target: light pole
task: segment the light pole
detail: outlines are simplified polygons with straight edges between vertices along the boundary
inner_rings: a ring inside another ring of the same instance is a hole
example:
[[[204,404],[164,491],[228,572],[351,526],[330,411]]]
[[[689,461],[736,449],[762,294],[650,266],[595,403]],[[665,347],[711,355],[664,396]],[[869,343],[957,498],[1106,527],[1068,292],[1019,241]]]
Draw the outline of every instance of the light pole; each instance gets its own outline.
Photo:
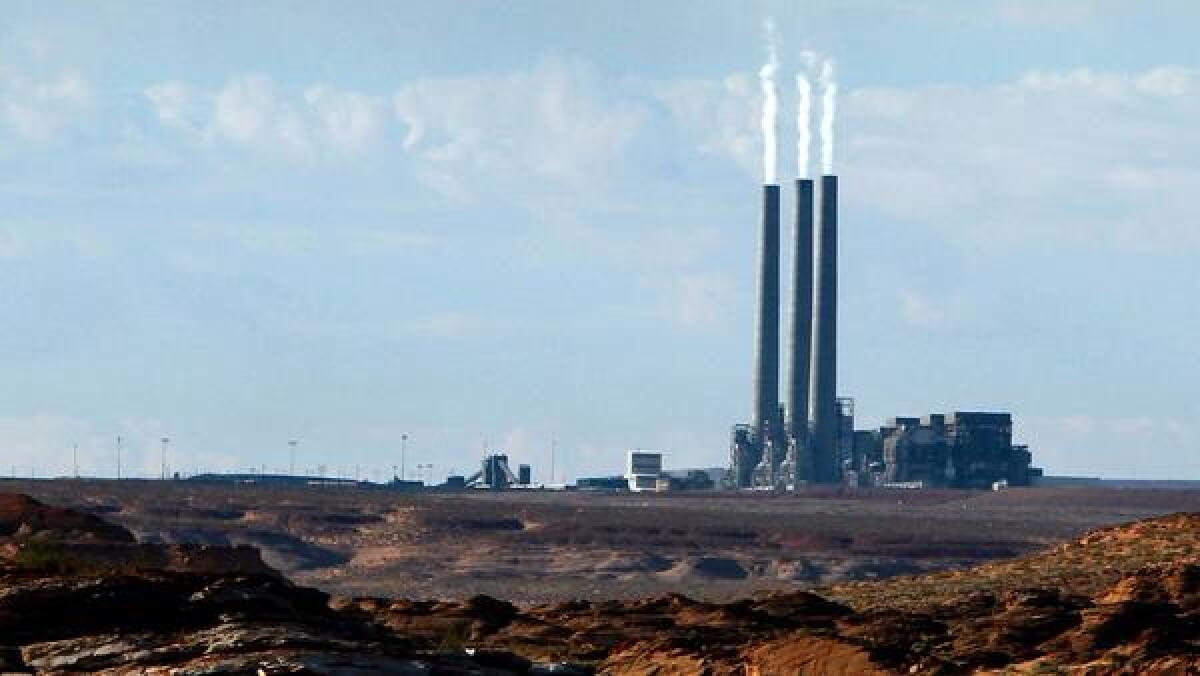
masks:
[[[401,452],[401,472],[400,476],[401,480],[406,479],[406,446],[408,438],[408,434],[404,433],[401,436],[402,447]]]
[[[289,468],[289,475],[294,476],[295,474],[295,458],[296,448],[298,444],[298,440],[288,440],[289,450],[289,457],[290,461]]]
[[[160,476],[161,480],[166,480],[167,476],[167,468],[166,463],[167,447],[170,440],[165,436],[160,439],[161,443],[160,466]]]

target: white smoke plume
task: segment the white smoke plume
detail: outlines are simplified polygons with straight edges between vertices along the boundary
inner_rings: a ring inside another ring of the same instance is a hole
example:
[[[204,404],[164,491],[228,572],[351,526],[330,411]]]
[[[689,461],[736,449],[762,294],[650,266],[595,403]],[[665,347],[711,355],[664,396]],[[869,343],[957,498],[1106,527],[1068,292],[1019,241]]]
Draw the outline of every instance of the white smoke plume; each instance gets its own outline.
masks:
[[[823,102],[821,123],[820,127],[822,172],[830,176],[833,172],[833,156],[835,107],[837,84],[834,78],[834,65],[832,59],[826,59],[823,63],[819,79]]]
[[[763,145],[764,184],[777,184],[777,130],[778,98],[775,80],[775,75],[778,69],[775,28],[773,20],[767,19],[765,23],[768,58],[760,70],[759,74],[763,97],[762,119]]]
[[[814,52],[806,51],[801,53],[802,67],[796,76],[797,90],[797,178],[809,178],[809,168],[810,150],[812,139],[811,122],[812,100],[812,84],[809,76],[816,58]]]

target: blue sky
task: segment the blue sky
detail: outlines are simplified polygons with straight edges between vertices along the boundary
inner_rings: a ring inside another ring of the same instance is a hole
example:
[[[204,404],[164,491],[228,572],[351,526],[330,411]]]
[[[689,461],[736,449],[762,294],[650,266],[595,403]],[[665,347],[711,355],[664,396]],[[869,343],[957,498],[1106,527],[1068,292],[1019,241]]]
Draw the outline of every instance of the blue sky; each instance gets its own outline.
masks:
[[[551,438],[558,439],[558,469],[569,475],[617,470],[626,447],[665,448],[674,466],[725,464],[729,424],[746,418],[750,396],[754,240],[761,151],[757,70],[764,57],[762,20],[771,15],[779,28],[782,82],[790,82],[805,48],[836,59],[840,88],[835,146],[843,209],[840,391],[856,398],[861,425],[934,410],[1005,409],[1017,414],[1019,435],[1049,472],[1131,477],[1200,478],[1195,436],[1200,233],[1192,198],[1200,186],[1200,70],[1192,43],[1200,12],[1187,3],[983,1],[973,2],[813,2],[114,3],[66,6],[6,1],[0,35],[0,365],[0,472],[68,473],[73,443],[87,473],[112,474],[115,436],[127,438],[127,470],[157,475],[159,437],[171,436],[171,467],[183,470],[286,466],[288,438],[300,439],[298,463],[375,476],[399,462],[399,436],[409,434],[410,463],[433,463],[435,475],[474,467],[484,441],[547,474]],[[793,177],[792,90],[784,86],[780,176]]]

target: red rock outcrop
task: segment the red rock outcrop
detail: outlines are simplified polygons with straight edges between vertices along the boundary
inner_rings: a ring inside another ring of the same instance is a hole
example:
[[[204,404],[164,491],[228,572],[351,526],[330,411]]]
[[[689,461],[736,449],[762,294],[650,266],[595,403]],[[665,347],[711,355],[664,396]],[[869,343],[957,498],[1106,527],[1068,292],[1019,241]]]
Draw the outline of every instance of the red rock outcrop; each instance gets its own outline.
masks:
[[[906,582],[878,583],[876,600],[856,608],[803,591],[725,603],[707,603],[676,595],[638,601],[579,601],[518,609],[499,601],[476,598],[466,603],[357,600],[346,605],[405,635],[430,639],[458,628],[469,644],[500,648],[534,658],[578,660],[596,664],[601,673],[633,676],[699,674],[738,676],[789,674],[964,673],[1011,670],[1050,673],[1073,669],[1089,674],[1200,673],[1200,563],[1194,560],[1170,561],[1099,579],[1116,579],[1105,587],[1079,575],[1081,570],[1110,570],[1122,551],[1115,545],[1145,549],[1148,538],[1165,538],[1174,543],[1200,543],[1200,515],[1176,515],[1090,534],[1077,543],[1002,565],[1026,570],[1025,584],[985,584],[994,578],[981,574],[974,591],[956,596],[931,594],[924,604],[904,592]],[[1073,576],[1081,577],[1074,585],[1041,585],[1041,581]],[[973,573],[965,570],[954,578],[963,589]],[[1055,555],[1083,547],[1083,555]],[[895,600],[886,596],[893,588],[902,591]],[[1163,549],[1172,557],[1185,549]]]
[[[0,493],[0,536],[31,536],[40,534],[49,535],[61,540],[79,540],[122,543],[135,543],[135,537],[126,529],[95,516],[73,510],[45,505],[26,495],[11,493]]]
[[[0,565],[0,671],[51,673],[307,673],[565,674],[764,676],[800,674],[983,673],[1200,674],[1200,514],[1174,515],[1092,533],[1079,540],[1025,558],[964,571],[827,590],[825,595],[799,590],[723,603],[699,601],[677,594],[630,601],[584,600],[524,607],[478,594],[464,601],[410,601],[369,598],[331,601],[324,593],[295,585],[250,559],[235,565],[237,551],[219,547],[198,550],[131,544],[79,515],[17,500],[1,501],[21,516],[9,539],[16,552]]]
[[[292,584],[265,566],[253,548],[135,544],[127,531],[85,514],[47,507],[22,496],[0,496],[0,523],[9,525],[7,556],[0,560],[0,672],[62,674],[373,674],[518,675],[540,673],[546,666],[500,650],[464,650],[461,644],[408,638],[360,613],[333,608],[326,593]],[[462,617],[476,619],[483,635],[510,621],[517,611],[507,604],[482,597],[465,606]],[[564,676],[592,673],[588,668],[554,665]]]

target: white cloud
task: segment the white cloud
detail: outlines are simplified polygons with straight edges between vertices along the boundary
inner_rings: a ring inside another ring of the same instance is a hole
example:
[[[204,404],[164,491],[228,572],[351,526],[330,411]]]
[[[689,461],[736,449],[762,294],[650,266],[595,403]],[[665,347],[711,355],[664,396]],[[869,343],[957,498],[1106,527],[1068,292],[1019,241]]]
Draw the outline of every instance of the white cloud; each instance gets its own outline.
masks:
[[[321,84],[310,86],[297,96],[281,91],[269,78],[252,75],[233,78],[222,89],[212,92],[199,90],[185,83],[174,81],[156,84],[147,88],[144,93],[161,124],[182,133],[192,141],[211,146],[225,144],[248,149],[265,157],[310,162],[325,157],[354,156],[368,149],[383,134],[388,118],[386,106],[382,99]]]
[[[1015,436],[1031,444],[1036,463],[1045,467],[1050,474],[1071,474],[1125,478],[1150,478],[1167,479],[1200,475],[1200,456],[1193,452],[1194,438],[1190,422],[1178,418],[1147,415],[1114,416],[1069,415],[1065,416],[1022,416],[1017,418]]]
[[[926,328],[940,327],[947,322],[947,313],[944,306],[920,292],[910,289],[900,291],[900,303],[901,315],[906,322],[914,326]]]
[[[837,138],[839,162],[836,171],[848,177],[842,192],[856,204],[902,220],[937,227],[950,236],[989,246],[1050,241],[1148,251],[1200,246],[1200,227],[1191,216],[1190,195],[1200,188],[1200,169],[1193,160],[1200,150],[1200,71],[1170,64],[1136,73],[1103,72],[1085,68],[1063,71],[1033,71],[1011,82],[983,86],[931,85],[912,87],[866,87],[850,90],[843,96]],[[758,95],[745,75],[718,80],[660,85],[656,94],[701,152],[715,154],[736,163],[748,175],[756,175],[760,140],[754,118]]]
[[[1057,73],[1031,72],[1014,83],[984,87],[930,86],[912,89],[870,88],[856,90],[847,95],[842,173],[854,177],[854,197],[891,216],[934,225],[958,236],[986,244],[1058,241],[1125,248],[1160,249],[1200,245],[1200,226],[1188,217],[1187,195],[1200,188],[1200,173],[1192,159],[1200,149],[1200,129],[1192,122],[1200,113],[1197,72],[1176,67],[1163,67],[1136,74],[1101,73],[1085,69]]]
[[[0,447],[9,466],[0,468],[4,474],[15,472],[20,475],[27,475],[32,472],[42,476],[67,475],[73,471],[72,445],[78,443],[85,449],[86,466],[96,464],[98,459],[90,448],[94,434],[85,423],[69,418],[46,414],[22,417],[7,416],[0,418]],[[109,472],[115,472],[115,465]]]
[[[24,258],[44,254],[48,252],[57,253],[65,252],[84,258],[100,258],[111,254],[112,248],[103,234],[83,226],[72,226],[68,227],[24,224],[20,225],[0,223],[0,259],[9,258]]]
[[[356,156],[369,151],[390,133],[396,133],[426,183],[449,195],[466,198],[482,192],[534,187],[540,184],[579,187],[610,175],[647,115],[645,104],[634,97],[613,96],[619,89],[613,81],[602,82],[586,66],[547,63],[532,69],[497,75],[420,79],[399,89],[390,99],[317,83],[298,93],[283,91],[268,78],[255,75],[237,76],[217,91],[205,91],[179,81],[158,83],[143,91],[159,122],[201,145],[242,147],[265,157],[309,162],[328,157]]]
[[[434,314],[409,321],[401,327],[402,332],[422,337],[441,338],[457,338],[480,334],[486,331],[491,326],[489,322],[480,317],[452,311]]]
[[[1094,71],[1088,68],[1079,68],[1063,72],[1043,71],[1032,71],[1024,75],[1018,82],[1020,88],[1033,91],[1070,92],[1109,98],[1123,98],[1129,103],[1136,103],[1137,98],[1143,96],[1177,97],[1187,95],[1195,85],[1196,73],[1190,69],[1177,66],[1163,66],[1135,75]]]
[[[358,151],[367,147],[381,134],[385,121],[386,109],[382,100],[359,93],[339,90],[324,85],[307,88],[304,94],[305,101],[319,122],[321,134],[329,145],[347,151]]]
[[[642,102],[620,95],[617,88],[600,86],[595,76],[584,66],[547,63],[530,70],[501,75],[419,80],[396,93],[393,101],[396,114],[407,129],[403,147],[423,160],[423,178],[431,185],[450,195],[467,198],[483,191],[503,190],[514,185],[546,191],[564,187],[582,188],[609,175],[648,114]]]
[[[268,79],[261,77],[246,77],[233,80],[215,95],[214,109],[208,131],[213,136],[267,152],[288,157],[309,159],[314,151],[312,131],[291,103],[282,98]]]
[[[1173,66],[1157,68],[1149,71],[1137,78],[1135,84],[1139,90],[1146,93],[1167,96],[1183,96],[1193,92],[1196,83],[1193,71],[1180,67]]]
[[[29,245],[23,233],[15,229],[9,228],[4,228],[0,230],[0,258],[18,258],[27,255],[29,249]]]
[[[685,327],[694,328],[713,326],[726,319],[730,304],[734,299],[734,284],[727,277],[718,274],[692,271],[685,271],[673,277],[664,284],[661,314],[667,319]]]
[[[201,95],[188,84],[176,80],[149,86],[144,93],[151,104],[158,119],[165,126],[198,135],[202,130],[204,111],[200,101]]]
[[[1051,3],[1044,0],[994,0],[994,12],[1001,20],[1021,26],[1075,26],[1099,17],[1119,15],[1137,9],[1140,4],[1134,0],[1055,0]]]
[[[66,70],[50,78],[32,78],[0,68],[0,118],[8,128],[27,141],[46,142],[54,140],[60,133],[78,123],[93,108],[93,94],[90,84],[78,71]]]
[[[950,290],[935,295],[912,288],[904,288],[897,292],[899,316],[904,322],[913,327],[930,331],[945,331],[957,329],[978,322],[976,307],[969,297],[959,290]]]
[[[494,439],[489,440],[493,446],[487,450],[509,454],[511,468],[516,472],[518,464],[531,464],[534,459],[540,460],[542,456],[548,454],[551,438],[548,433],[525,426],[518,426],[509,429],[499,440]]]
[[[747,74],[733,74],[718,82],[698,80],[664,84],[657,88],[656,95],[668,109],[676,122],[695,137],[697,151],[730,158],[746,173],[758,177],[760,173],[762,139],[758,116],[759,94],[754,81]],[[784,166],[789,166],[785,157]]]
[[[92,421],[49,413],[0,417],[0,448],[5,464],[0,466],[0,476],[15,473],[19,476],[35,475],[39,477],[68,476],[73,475],[76,455],[74,447],[78,446],[77,456],[80,475],[113,477],[117,471],[116,439],[119,435],[122,440],[121,475],[128,477],[158,477],[161,469],[161,438],[170,435],[159,420],[135,418],[122,420],[107,427]],[[168,447],[167,463],[169,471],[189,471],[199,466],[229,468],[237,467],[231,456],[192,449],[175,439]]]

